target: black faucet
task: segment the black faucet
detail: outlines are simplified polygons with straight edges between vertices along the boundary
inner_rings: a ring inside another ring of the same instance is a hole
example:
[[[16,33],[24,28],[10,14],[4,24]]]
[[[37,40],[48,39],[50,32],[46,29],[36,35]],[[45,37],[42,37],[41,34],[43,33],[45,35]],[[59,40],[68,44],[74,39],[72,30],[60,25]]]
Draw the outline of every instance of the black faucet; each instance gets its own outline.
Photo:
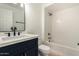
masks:
[[[16,32],[17,28],[15,27],[11,27],[11,30],[15,33],[12,35],[16,36]]]

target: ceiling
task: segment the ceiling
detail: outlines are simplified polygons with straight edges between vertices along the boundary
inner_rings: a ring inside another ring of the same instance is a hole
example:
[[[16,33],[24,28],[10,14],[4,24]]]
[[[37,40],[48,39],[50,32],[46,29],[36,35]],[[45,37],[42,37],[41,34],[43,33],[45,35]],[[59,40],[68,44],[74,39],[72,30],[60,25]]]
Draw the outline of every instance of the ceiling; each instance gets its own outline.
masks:
[[[69,8],[76,6],[79,6],[79,3],[55,3],[46,8],[49,10],[53,12],[55,11],[59,11],[64,9]]]

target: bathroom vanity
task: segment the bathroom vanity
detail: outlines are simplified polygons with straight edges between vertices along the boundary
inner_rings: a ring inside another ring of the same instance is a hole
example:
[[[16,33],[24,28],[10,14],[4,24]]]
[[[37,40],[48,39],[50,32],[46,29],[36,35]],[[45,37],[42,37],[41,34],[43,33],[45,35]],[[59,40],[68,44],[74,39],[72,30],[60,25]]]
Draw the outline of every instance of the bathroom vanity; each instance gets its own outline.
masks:
[[[38,54],[38,36],[37,35],[25,34],[19,34],[24,31],[25,31],[25,24],[26,26],[25,22],[26,18],[25,20],[25,8],[24,4],[20,3],[15,4],[13,3],[1,3],[0,6],[0,16],[1,14],[0,19],[0,32],[6,33],[7,31],[8,35],[7,36],[3,35],[4,36],[0,36],[0,56],[26,56],[24,55],[29,56],[37,56]],[[13,32],[13,35],[11,35],[11,32]],[[18,31],[18,35],[17,33]]]
[[[22,36],[17,37],[10,39],[12,38],[2,38],[2,41],[0,38],[0,56],[38,56],[38,36],[36,35],[24,35]]]

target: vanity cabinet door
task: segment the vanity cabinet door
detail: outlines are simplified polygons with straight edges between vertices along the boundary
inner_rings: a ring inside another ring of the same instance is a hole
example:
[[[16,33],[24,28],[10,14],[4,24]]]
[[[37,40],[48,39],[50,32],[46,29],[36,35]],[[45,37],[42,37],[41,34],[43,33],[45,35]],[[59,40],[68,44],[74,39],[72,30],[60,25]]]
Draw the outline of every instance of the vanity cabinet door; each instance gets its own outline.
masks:
[[[11,45],[3,47],[0,48],[0,56],[19,56],[23,55],[25,50],[24,47],[24,42],[19,42],[21,43],[18,43]]]
[[[14,56],[19,54],[19,53],[15,48],[15,46],[8,46],[0,48],[0,56]]]
[[[33,48],[31,48],[31,49],[26,51],[25,55],[28,56],[38,56],[38,52],[37,49]]]
[[[38,38],[34,38],[36,39],[31,40],[28,45],[28,49],[26,46],[25,50],[26,48],[25,55],[30,56],[38,56]],[[25,43],[25,45],[26,45],[26,44]]]

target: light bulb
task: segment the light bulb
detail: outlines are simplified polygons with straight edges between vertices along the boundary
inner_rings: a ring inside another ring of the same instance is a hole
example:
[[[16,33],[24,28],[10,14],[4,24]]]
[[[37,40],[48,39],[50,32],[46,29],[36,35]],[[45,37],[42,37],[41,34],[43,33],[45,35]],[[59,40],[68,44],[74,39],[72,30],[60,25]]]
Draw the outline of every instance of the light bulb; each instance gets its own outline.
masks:
[[[24,6],[22,2],[20,5],[22,8]]]

